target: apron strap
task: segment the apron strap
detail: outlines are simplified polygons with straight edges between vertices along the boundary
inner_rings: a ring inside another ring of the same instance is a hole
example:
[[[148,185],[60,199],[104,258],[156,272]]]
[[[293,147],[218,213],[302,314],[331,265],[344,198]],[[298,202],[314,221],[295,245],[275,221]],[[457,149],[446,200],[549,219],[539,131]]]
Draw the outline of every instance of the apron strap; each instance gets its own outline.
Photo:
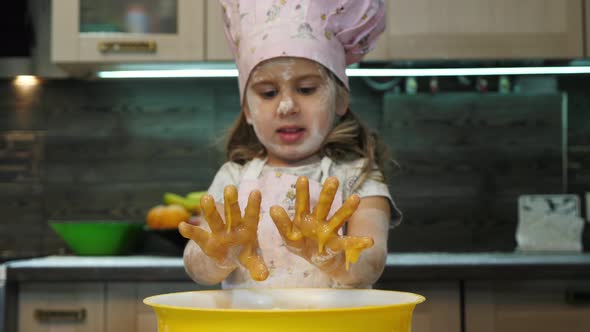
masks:
[[[321,161],[320,167],[322,172],[321,177],[320,184],[323,185],[325,181],[329,176],[330,173],[329,172],[332,164],[332,160],[329,158],[330,157],[324,156]]]
[[[253,158],[247,165],[246,169],[244,173],[243,179],[248,180],[256,180],[262,172],[263,169],[267,159]]]

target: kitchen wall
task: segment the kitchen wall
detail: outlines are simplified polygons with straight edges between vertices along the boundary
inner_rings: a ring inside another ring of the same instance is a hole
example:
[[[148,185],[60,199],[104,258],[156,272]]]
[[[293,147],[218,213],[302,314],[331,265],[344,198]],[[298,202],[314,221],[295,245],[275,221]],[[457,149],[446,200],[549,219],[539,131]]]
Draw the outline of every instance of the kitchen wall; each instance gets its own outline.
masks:
[[[206,189],[223,160],[222,134],[238,113],[237,83],[232,79],[170,79],[104,81],[51,80],[28,90],[16,89],[8,79],[0,82],[0,257],[17,257],[64,252],[65,245],[48,226],[47,220],[85,218],[127,219],[142,222],[148,209],[159,203],[163,192],[183,193]],[[560,78],[556,89],[533,90],[512,94],[478,93],[469,88],[452,87],[453,92],[409,95],[375,90],[362,79],[352,78],[352,108],[373,128],[379,131],[391,149],[398,165],[389,178],[390,188],[405,216],[403,224],[390,232],[390,251],[513,251],[517,219],[516,201],[519,194],[571,192],[581,194],[590,190],[590,99],[585,93],[590,86],[589,77]],[[587,229],[583,241],[589,248],[590,240]],[[567,146],[563,146],[562,135],[567,136]]]

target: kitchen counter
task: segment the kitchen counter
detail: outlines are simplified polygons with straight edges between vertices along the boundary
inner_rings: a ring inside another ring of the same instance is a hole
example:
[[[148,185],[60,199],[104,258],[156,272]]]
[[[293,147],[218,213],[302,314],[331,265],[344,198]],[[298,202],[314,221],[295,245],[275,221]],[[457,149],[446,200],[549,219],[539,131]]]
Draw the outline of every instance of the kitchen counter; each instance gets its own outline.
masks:
[[[380,280],[382,282],[401,280],[485,280],[508,279],[518,280],[535,279],[590,279],[590,254],[586,253],[471,253],[393,253],[388,255],[386,268]],[[50,256],[38,258],[6,262],[6,278],[8,282],[39,281],[190,281],[184,270],[182,257],[134,256],[96,257],[61,256]]]

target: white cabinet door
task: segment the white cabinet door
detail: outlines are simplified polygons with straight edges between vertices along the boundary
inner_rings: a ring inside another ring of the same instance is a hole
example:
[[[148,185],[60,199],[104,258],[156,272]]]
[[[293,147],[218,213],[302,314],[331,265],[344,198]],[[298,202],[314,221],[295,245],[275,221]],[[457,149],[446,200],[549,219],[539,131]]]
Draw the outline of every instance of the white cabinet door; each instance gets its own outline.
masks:
[[[471,281],[466,283],[465,290],[465,332],[520,332],[524,331],[545,332],[553,331],[584,332],[590,331],[590,308],[589,304],[590,282],[586,281]]]
[[[446,0],[388,0],[387,29],[380,41],[376,50],[367,58],[384,60],[399,59],[453,59],[528,58],[569,58],[582,57],[584,53],[584,39],[582,2],[578,0]]]
[[[199,290],[204,289],[215,288],[213,287],[205,288],[192,282],[109,282],[106,287],[106,300],[107,304],[106,309],[106,330],[110,332],[157,332],[157,323],[156,316],[151,307],[144,304],[143,299],[150,296],[169,293]]]
[[[18,331],[23,332],[105,332],[104,295],[104,285],[100,283],[25,283],[19,285],[18,316]]]
[[[90,0],[52,0],[51,37],[52,37],[51,52],[52,61],[60,64],[137,62],[182,61],[199,61],[204,59],[205,20],[204,15],[205,6],[203,1],[183,0],[143,0],[141,5],[113,0],[99,2]]]
[[[376,285],[375,288],[409,292],[423,295],[426,299],[426,301],[416,306],[413,316],[412,327],[412,332],[456,332],[461,331],[461,318],[460,291],[459,282],[452,281],[448,282],[406,282],[392,283]]]
[[[234,59],[225,36],[221,11],[221,7],[218,0],[206,0],[207,25],[206,42],[206,53],[205,57],[207,61],[233,61]]]

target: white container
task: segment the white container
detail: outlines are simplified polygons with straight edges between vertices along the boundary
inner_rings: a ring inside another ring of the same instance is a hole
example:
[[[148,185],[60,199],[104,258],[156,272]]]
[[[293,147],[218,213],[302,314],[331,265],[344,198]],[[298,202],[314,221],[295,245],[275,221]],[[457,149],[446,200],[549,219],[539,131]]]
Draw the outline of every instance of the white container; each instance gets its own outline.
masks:
[[[565,194],[561,195],[523,195],[519,197],[518,204],[518,224],[516,233],[517,251],[557,251],[580,252],[582,249],[582,233],[584,225],[584,221],[580,216],[580,204],[578,195]]]

